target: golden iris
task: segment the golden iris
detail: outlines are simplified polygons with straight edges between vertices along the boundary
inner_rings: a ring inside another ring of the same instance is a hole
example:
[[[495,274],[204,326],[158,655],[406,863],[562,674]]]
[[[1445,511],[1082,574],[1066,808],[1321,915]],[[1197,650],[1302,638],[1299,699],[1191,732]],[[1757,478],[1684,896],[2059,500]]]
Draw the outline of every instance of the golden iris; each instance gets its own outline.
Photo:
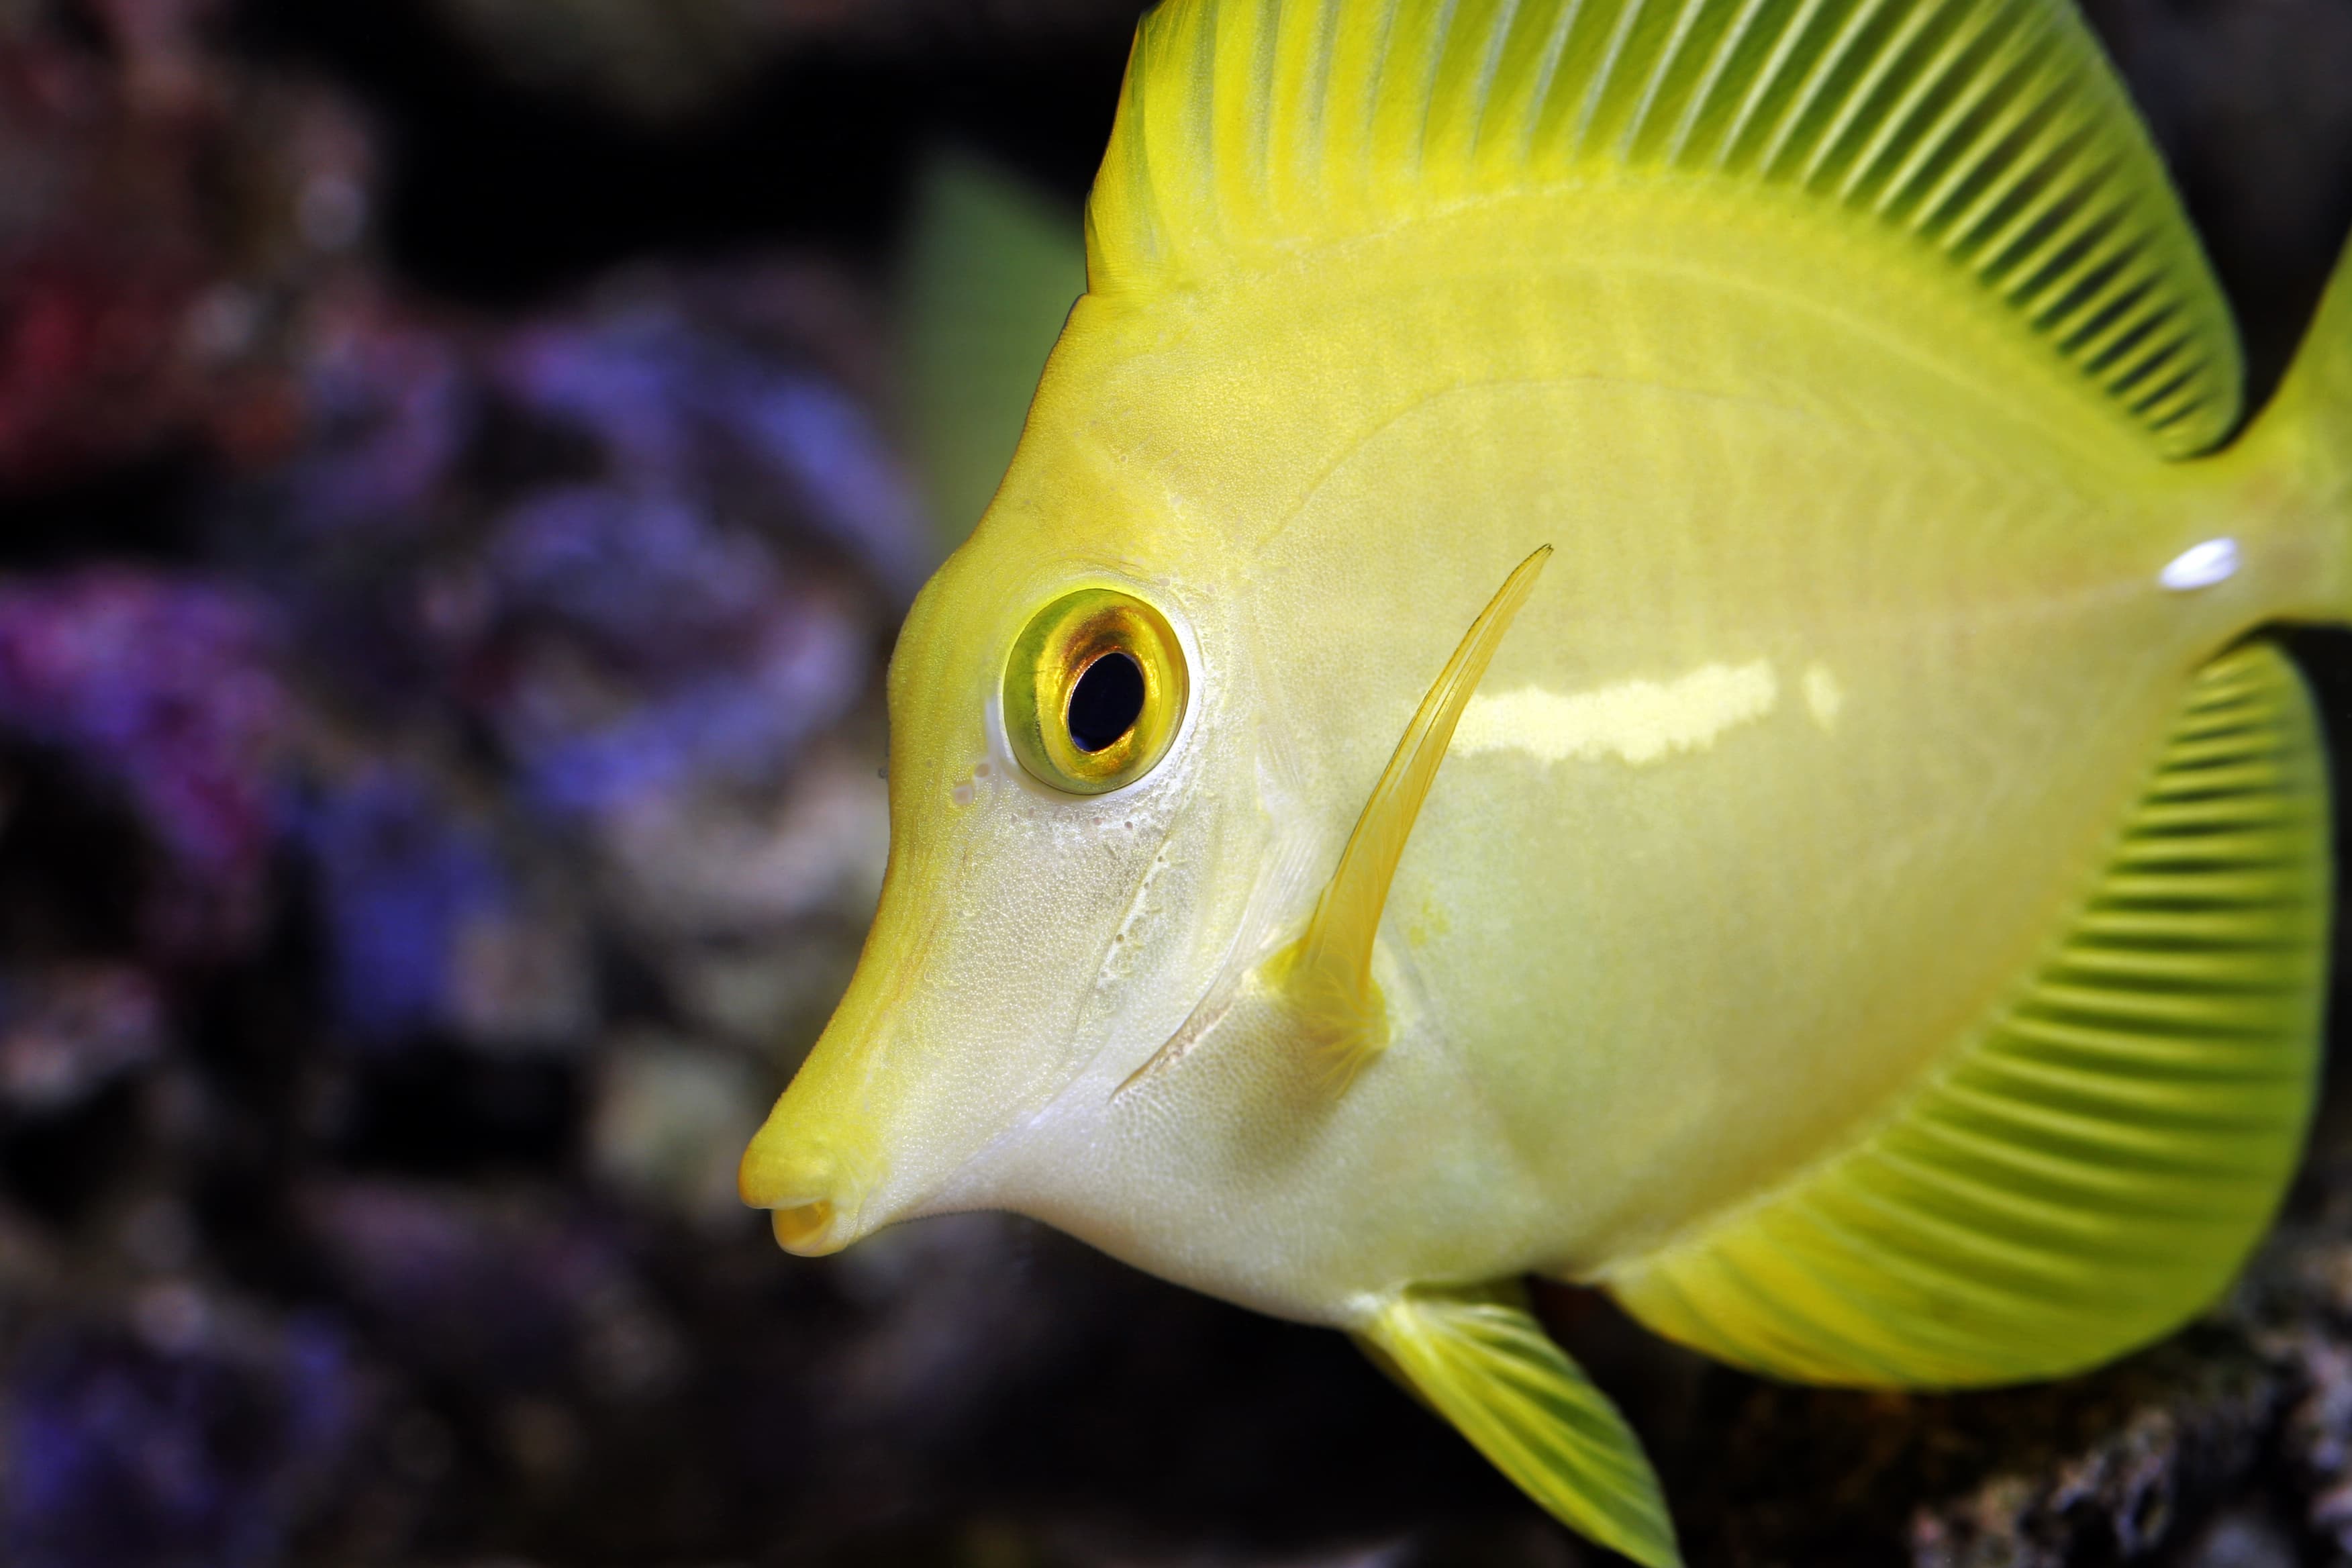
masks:
[[[1190,691],[1183,652],[1166,619],[1150,605],[1117,590],[1089,587],[1057,599],[1034,616],[1013,645],[1004,673],[1003,714],[1013,749],[1025,769],[1042,782],[1070,794],[1091,795],[1113,791],[1146,774],[1164,755],[1181,725]]]

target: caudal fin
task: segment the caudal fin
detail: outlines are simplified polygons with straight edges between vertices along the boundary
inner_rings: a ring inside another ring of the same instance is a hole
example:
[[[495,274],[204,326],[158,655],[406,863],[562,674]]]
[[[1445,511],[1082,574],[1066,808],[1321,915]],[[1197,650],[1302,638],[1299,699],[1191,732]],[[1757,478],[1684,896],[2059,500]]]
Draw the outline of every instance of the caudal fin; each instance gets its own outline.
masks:
[[[2307,337],[2281,390],[2280,405],[2297,398],[2308,411],[2316,455],[2341,496],[2352,488],[2352,247],[2339,259]]]
[[[2332,548],[2322,554],[2328,566],[2313,585],[2321,602],[2310,607],[2320,618],[2352,623],[2352,248],[2338,260],[2308,332],[2279,390],[2239,445],[2248,466],[2285,481],[2296,510],[2314,517],[2328,533]]]

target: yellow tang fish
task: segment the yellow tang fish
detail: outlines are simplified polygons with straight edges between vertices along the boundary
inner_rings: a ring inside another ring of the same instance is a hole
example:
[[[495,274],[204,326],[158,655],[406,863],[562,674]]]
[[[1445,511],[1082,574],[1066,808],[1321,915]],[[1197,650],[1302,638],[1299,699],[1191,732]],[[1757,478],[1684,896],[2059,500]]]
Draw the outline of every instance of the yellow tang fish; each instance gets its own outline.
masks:
[[[2242,433],[2241,362],[2227,309],[2112,70],[2064,0],[1168,0],[1142,22],[1087,220],[1087,273],[1000,492],[910,613],[890,669],[892,852],[879,912],[845,1000],[743,1161],[741,1188],[792,1251],[823,1255],[906,1217],[989,1206],[1035,1215],[1147,1270],[1261,1310],[1346,1330],[1561,1521],[1652,1568],[1678,1558],[1654,1475],[1621,1415],[1540,1331],[1514,1282],[1530,1273],[1598,1285],[1653,1330],[1746,1369],[1822,1384],[1948,1389],[2066,1374],[2160,1337],[2218,1295],[2260,1235],[2294,1167],[2313,1098],[2331,904],[2328,800],[2311,700],[2267,628],[2352,619],[2352,282],[2341,272],[2276,403]]]

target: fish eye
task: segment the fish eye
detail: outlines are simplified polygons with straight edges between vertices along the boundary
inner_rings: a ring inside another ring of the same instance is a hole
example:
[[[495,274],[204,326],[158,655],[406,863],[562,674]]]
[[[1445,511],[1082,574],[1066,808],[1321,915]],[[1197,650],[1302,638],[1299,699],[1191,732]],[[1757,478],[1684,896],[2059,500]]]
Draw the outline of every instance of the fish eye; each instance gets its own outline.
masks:
[[[1058,598],[1034,616],[1012,647],[1003,677],[1003,711],[1008,735],[1022,766],[1041,782],[1069,794],[1092,795],[1113,791],[1147,774],[1165,754],[1182,721],[1190,686],[1181,647],[1165,618],[1144,601],[1116,590],[1091,587]]]
[[[1140,668],[1129,654],[1115,651],[1102,655],[1087,667],[1071,691],[1067,710],[1067,724],[1072,741],[1083,752],[1096,753],[1117,742],[1142,715],[1148,688]]]

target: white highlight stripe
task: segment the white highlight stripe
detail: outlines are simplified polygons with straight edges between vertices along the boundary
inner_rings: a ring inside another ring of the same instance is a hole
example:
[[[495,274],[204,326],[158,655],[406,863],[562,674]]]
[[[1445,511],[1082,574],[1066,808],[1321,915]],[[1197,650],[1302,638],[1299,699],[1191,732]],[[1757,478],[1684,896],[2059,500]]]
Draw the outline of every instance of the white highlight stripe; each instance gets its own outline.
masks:
[[[2234,575],[2240,567],[2240,548],[2235,538],[2221,537],[2197,543],[2169,563],[2158,575],[2162,586],[2178,593],[2216,585]]]
[[[1451,748],[1456,752],[1518,751],[1546,763],[1613,756],[1635,765],[1711,746],[1725,731],[1768,716],[1780,701],[1780,682],[1768,660],[1738,666],[1710,664],[1669,682],[1632,680],[1585,692],[1559,693],[1535,687],[1471,700],[1461,721]]]

